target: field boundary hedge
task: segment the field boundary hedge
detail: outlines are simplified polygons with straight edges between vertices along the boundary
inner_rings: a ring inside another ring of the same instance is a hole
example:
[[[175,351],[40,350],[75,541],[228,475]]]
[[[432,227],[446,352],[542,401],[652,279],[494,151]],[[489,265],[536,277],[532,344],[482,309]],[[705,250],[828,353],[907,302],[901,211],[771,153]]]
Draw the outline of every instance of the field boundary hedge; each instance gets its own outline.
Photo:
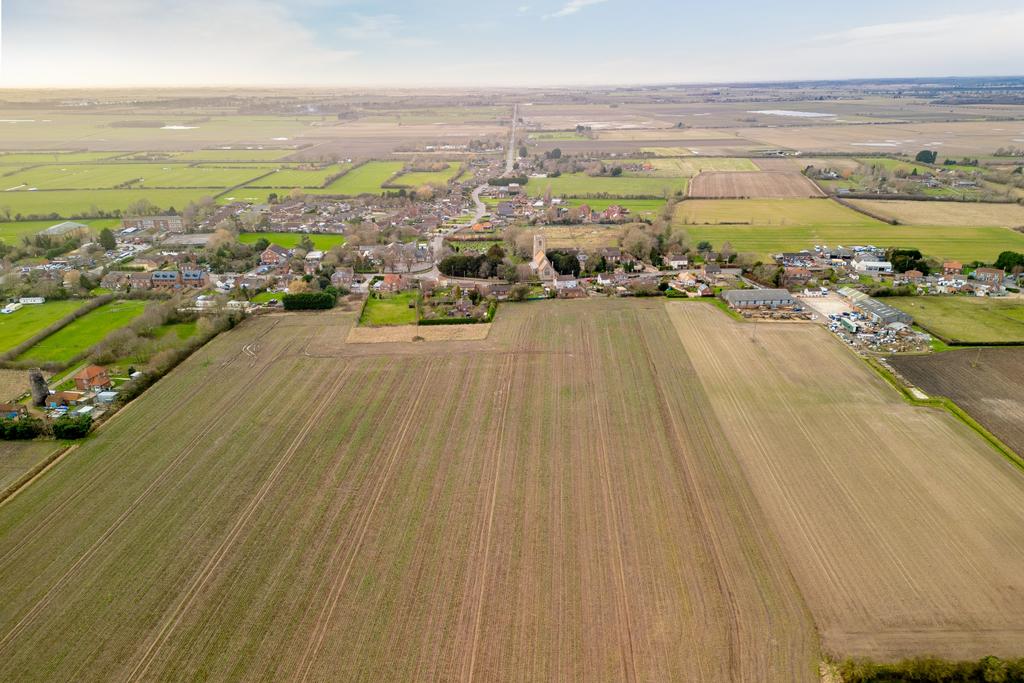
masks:
[[[851,210],[879,221],[892,225],[897,225],[900,223],[895,219],[881,216],[865,208],[856,206],[844,200],[848,198],[864,198],[848,194],[843,198],[835,197],[831,198],[837,203]],[[877,195],[873,198],[880,198]]]
[[[0,363],[5,365],[25,351],[68,325],[75,320],[100,307],[115,300],[115,295],[104,295],[89,300],[82,306],[42,330],[35,335],[0,356]]]

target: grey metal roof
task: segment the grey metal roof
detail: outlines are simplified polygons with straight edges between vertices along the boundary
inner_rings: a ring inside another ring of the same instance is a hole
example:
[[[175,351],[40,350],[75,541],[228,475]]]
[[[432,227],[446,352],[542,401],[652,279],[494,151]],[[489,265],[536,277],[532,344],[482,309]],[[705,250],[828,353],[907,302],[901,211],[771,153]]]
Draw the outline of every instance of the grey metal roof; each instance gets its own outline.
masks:
[[[794,301],[792,296],[786,289],[750,289],[748,290],[729,290],[723,293],[723,297],[730,303],[759,302],[779,302],[788,303]]]

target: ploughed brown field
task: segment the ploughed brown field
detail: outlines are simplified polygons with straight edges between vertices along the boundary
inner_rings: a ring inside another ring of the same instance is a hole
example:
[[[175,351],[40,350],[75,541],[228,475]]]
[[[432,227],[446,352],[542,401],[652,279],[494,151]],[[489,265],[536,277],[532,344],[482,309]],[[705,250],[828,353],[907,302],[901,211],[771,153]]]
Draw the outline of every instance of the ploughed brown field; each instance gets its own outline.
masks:
[[[918,356],[894,356],[888,360],[904,377],[930,395],[949,397],[1018,454],[1024,456],[1024,383],[1024,347],[1008,347],[1004,348],[975,348]]]
[[[710,199],[763,198],[805,198],[826,196],[817,186],[801,173],[781,171],[753,172],[712,172],[700,173],[690,181],[688,191],[689,197]]]
[[[966,428],[942,412],[913,408],[816,326],[736,323],[706,303],[594,300],[504,305],[485,340],[347,344],[353,313],[287,314],[254,319],[210,343],[19,496],[0,507],[0,680],[286,679],[291,680],[816,680],[820,651],[878,656],[1021,654],[1024,619],[1024,478]]]

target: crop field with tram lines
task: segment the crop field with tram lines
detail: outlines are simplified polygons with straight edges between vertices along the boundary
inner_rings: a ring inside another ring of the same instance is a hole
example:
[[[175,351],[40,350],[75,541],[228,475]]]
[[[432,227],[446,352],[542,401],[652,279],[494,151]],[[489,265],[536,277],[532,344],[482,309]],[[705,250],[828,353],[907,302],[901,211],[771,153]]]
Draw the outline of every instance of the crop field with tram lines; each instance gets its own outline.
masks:
[[[0,508],[0,675],[8,679],[147,680],[157,678],[424,679],[568,678],[650,680],[818,680],[819,641],[830,652],[892,657],[922,652],[968,657],[1013,650],[1024,632],[1018,564],[1024,552],[1020,475],[965,427],[943,413],[906,406],[890,388],[814,326],[740,324],[701,302],[617,301],[508,304],[482,340],[346,343],[354,313],[264,315],[220,336],[179,367],[48,473]],[[956,443],[955,456],[936,469],[922,453],[938,440]],[[825,452],[821,439],[878,443],[871,453]],[[838,376],[853,390],[840,396],[822,384]],[[980,509],[958,493],[965,487],[992,503]],[[771,391],[771,411],[753,411]],[[779,373],[800,375],[787,385]]]

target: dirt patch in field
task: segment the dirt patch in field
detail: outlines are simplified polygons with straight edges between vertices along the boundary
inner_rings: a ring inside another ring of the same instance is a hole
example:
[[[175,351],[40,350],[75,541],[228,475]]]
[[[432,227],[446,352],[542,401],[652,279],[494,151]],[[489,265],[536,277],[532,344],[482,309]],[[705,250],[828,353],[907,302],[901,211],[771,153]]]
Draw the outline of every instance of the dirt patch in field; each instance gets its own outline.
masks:
[[[895,356],[888,359],[892,366],[909,381],[931,395],[948,397],[1007,445],[1024,457],[1024,390],[1024,347],[1006,348],[975,348],[918,356]]]
[[[487,339],[492,324],[486,323],[468,325],[445,325],[429,326],[407,325],[384,327],[363,327],[355,326],[350,329],[346,342],[352,344],[379,343],[457,341],[477,341]]]
[[[28,380],[27,371],[23,370],[4,369],[0,369],[0,402],[4,402],[12,400],[28,390]]]
[[[825,194],[812,182],[800,173],[788,171],[763,171],[759,172],[713,172],[701,173],[690,181],[688,193],[691,198],[722,199],[765,198],[800,198],[821,197]]]

